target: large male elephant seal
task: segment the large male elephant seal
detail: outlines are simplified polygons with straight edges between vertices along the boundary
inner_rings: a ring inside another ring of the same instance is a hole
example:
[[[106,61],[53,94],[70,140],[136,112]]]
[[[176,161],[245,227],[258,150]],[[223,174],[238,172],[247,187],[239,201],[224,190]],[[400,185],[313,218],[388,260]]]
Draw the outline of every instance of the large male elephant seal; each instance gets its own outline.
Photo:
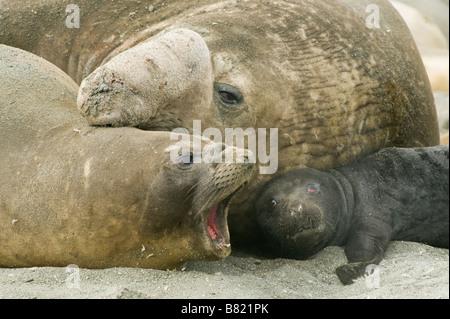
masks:
[[[356,163],[335,169],[324,171],[307,168],[292,171],[272,181],[265,186],[257,201],[257,218],[269,243],[277,254],[302,259],[310,256],[326,246],[344,246],[349,263],[338,268],[337,273],[343,284],[351,284],[355,278],[363,275],[367,266],[379,263],[382,259],[386,249],[392,240],[416,241],[443,248],[449,248],[449,145],[409,149],[391,148],[384,149]]]
[[[171,132],[151,132],[130,128],[93,128],[78,113],[75,105],[78,86],[63,72],[46,61],[24,51],[0,45],[0,266],[7,267],[40,266],[64,266],[75,264],[81,267],[98,268],[122,266],[167,269],[179,268],[192,259],[212,260],[226,257],[231,252],[227,220],[228,204],[233,194],[252,174],[251,153],[241,152],[235,162],[221,162],[217,159],[196,164],[193,157],[202,155],[190,147],[186,153],[181,142],[171,141]],[[205,155],[223,156],[226,152],[238,153],[236,148],[203,140]]]
[[[278,128],[278,173],[305,166],[324,169],[351,163],[384,147],[395,146],[407,147],[438,145],[439,133],[431,88],[417,48],[404,21],[388,1],[356,0],[235,1],[187,0],[156,2],[149,6],[142,1],[76,0],[19,1],[4,0],[0,17],[0,41],[35,53],[56,64],[80,84],[84,79],[78,101],[81,112],[92,124],[136,126],[147,130],[171,130],[177,127],[193,129],[192,120],[201,120],[203,128],[214,127],[224,132],[224,128]],[[260,175],[248,184],[252,191],[238,197],[230,209],[230,221],[235,242],[250,243],[249,237],[259,239],[253,212],[256,193],[261,186],[276,175]],[[80,28],[67,28],[65,22],[73,13],[64,11],[69,3],[79,6]]]

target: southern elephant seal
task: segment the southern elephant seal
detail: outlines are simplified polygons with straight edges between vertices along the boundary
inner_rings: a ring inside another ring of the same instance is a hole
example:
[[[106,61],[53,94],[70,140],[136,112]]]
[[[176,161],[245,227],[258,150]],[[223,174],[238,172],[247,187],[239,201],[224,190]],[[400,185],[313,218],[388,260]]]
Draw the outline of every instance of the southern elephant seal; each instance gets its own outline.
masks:
[[[214,127],[224,132],[225,128],[278,128],[278,174],[300,167],[324,169],[351,163],[382,148],[391,146],[412,147],[435,145],[439,144],[439,133],[431,88],[417,48],[404,21],[388,1],[378,1],[375,8],[372,0],[350,0],[240,1],[181,0],[155,3],[152,10],[133,1],[122,2],[100,1],[66,1],[46,0],[40,6],[25,7],[30,1],[4,1],[1,19],[0,40],[40,55],[59,66],[80,84],[85,77],[79,100],[80,108],[86,116],[108,117],[115,109],[131,125],[149,129],[170,130],[179,126],[191,129],[193,120],[201,120],[203,128]],[[259,188],[276,175],[259,175],[249,183],[250,192],[238,194],[230,209],[230,221],[233,241],[252,247],[259,237],[254,214],[255,197]],[[67,16],[64,6],[74,2],[78,4],[80,12],[80,28],[69,29],[64,26]],[[182,61],[181,78],[169,79],[176,70],[166,68],[170,63],[163,59],[172,59],[177,66]],[[146,89],[146,83],[135,83],[135,74],[146,81],[152,78],[156,83],[147,83],[152,92]],[[116,116],[110,116],[110,125],[123,125]],[[380,14],[379,28],[373,22],[377,19],[377,8]]]
[[[257,211],[258,222],[274,250],[280,255],[303,259],[315,253],[326,246],[344,246],[349,264],[341,266],[336,271],[343,284],[351,284],[355,278],[363,275],[367,265],[380,263],[389,242],[393,240],[416,241],[443,248],[449,248],[449,144],[442,146],[407,149],[387,148],[369,156],[358,163],[326,171],[304,168],[290,172],[270,182],[259,196],[257,203]]]
[[[100,268],[121,266],[166,269],[179,268],[192,259],[212,260],[226,257],[231,251],[227,220],[228,204],[236,190],[249,178],[254,164],[248,163],[252,155],[243,149],[235,160],[240,162],[220,163],[216,157],[222,157],[228,152],[237,153],[238,149],[195,137],[192,143],[201,143],[204,154],[192,150],[191,136],[179,135],[188,139],[187,145],[171,140],[171,133],[143,131],[133,128],[95,128],[89,125],[76,110],[77,85],[59,69],[46,61],[22,50],[0,45],[0,162],[0,266],[7,267],[42,266],[65,266],[76,263],[79,267]],[[194,157],[210,156],[209,163],[194,163]]]

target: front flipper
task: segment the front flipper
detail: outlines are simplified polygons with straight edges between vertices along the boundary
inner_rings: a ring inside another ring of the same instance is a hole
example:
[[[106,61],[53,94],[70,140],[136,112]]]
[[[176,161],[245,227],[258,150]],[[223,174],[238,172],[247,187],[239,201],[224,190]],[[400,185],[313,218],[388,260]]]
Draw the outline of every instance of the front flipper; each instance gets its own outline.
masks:
[[[377,264],[381,261],[382,257],[378,261],[368,262],[361,262],[349,263],[336,268],[336,273],[341,282],[345,285],[349,285],[353,283],[356,278],[362,277],[365,275],[367,267],[373,264]]]
[[[369,227],[360,225],[357,227],[353,227],[350,237],[345,248],[346,255],[349,263],[341,266],[336,269],[336,274],[344,285],[348,285],[353,283],[355,279],[364,276],[367,266],[373,264],[377,265],[384,257],[384,253],[390,241],[391,228],[387,224],[383,223],[374,227]]]

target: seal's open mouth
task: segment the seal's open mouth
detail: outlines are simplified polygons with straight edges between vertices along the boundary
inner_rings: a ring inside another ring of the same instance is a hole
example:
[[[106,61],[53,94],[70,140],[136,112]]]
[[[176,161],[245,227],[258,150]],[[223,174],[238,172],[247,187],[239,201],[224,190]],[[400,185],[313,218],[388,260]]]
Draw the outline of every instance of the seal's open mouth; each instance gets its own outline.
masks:
[[[225,212],[226,204],[222,201],[214,206],[208,211],[207,216],[207,230],[210,237],[216,249],[219,250],[230,248],[229,238],[227,226],[226,216]]]
[[[230,253],[231,247],[228,228],[227,217],[229,205],[231,198],[240,190],[246,185],[244,184],[226,198],[209,209],[207,213],[206,220],[207,231],[217,255],[221,256],[225,255],[226,256]]]

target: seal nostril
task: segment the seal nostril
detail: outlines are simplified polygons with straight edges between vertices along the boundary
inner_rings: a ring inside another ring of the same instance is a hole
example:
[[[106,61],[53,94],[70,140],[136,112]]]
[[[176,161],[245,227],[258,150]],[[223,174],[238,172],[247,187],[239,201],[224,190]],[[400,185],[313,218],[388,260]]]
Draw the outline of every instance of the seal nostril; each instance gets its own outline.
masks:
[[[250,156],[246,155],[242,155],[236,158],[236,162],[243,165],[244,166],[248,168],[252,168],[254,166],[254,162],[252,162],[252,160]]]

